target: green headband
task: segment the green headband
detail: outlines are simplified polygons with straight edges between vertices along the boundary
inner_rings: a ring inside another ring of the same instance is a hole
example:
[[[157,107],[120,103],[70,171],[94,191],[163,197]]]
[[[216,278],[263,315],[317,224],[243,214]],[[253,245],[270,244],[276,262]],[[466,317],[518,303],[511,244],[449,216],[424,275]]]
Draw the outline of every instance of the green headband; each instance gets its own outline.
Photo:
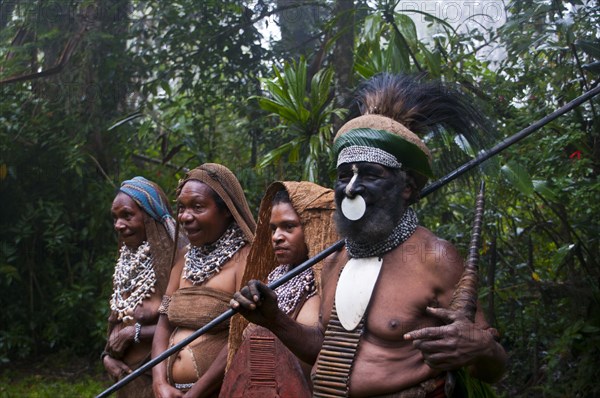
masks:
[[[428,156],[424,151],[415,144],[399,136],[388,131],[369,128],[356,128],[348,131],[337,138],[332,148],[337,158],[345,148],[349,148],[355,146],[377,148],[395,157],[398,162],[402,164],[402,168],[414,171],[427,177],[432,178],[433,174]],[[354,161],[367,161],[366,158],[359,157]]]

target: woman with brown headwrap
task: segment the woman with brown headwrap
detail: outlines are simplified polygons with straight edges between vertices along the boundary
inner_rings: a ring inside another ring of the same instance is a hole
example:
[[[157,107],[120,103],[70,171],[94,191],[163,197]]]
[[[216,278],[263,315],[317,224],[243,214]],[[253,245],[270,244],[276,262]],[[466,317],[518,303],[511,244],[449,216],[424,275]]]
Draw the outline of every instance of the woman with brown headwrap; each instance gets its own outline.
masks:
[[[248,258],[248,264],[243,279],[244,284],[253,279],[272,282],[290,270],[334,243],[337,237],[332,219],[335,209],[332,190],[309,182],[274,182],[268,189],[261,203],[256,236]],[[267,329],[247,322],[242,316],[235,315],[231,324],[229,342],[229,365],[220,394],[221,398],[304,397],[311,397],[310,366],[300,361]],[[320,299],[318,294],[320,267],[314,271],[310,268],[276,289],[279,307],[292,318],[301,323],[312,326],[318,324]]]
[[[166,293],[159,309],[160,316],[153,344],[153,356],[157,355],[184,339],[229,308],[229,299],[240,286],[255,228],[255,223],[241,186],[232,172],[222,165],[207,163],[189,172],[177,187],[177,218],[190,242],[184,257],[177,260],[173,268]],[[223,323],[153,368],[153,386],[156,397],[210,397],[218,394],[226,363],[226,348],[229,329],[228,323]]]
[[[175,224],[167,198],[162,189],[154,183],[142,177],[136,177],[123,182],[112,204],[111,211],[114,222],[114,227],[119,236],[120,256],[116,265],[113,278],[113,293],[110,301],[111,313],[109,318],[108,339],[105,349],[101,356],[105,368],[112,377],[118,380],[140,366],[150,358],[152,340],[158,318],[158,308],[168,283],[174,244]],[[118,392],[117,397],[141,398],[153,397],[151,374],[147,373],[142,375]]]

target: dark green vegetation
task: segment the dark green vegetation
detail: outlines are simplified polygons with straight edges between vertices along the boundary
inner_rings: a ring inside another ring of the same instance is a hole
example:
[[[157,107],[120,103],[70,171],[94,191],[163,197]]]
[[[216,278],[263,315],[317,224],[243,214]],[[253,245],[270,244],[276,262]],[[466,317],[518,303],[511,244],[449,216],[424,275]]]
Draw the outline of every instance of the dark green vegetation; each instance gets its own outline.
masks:
[[[492,123],[492,133],[479,145],[443,135],[427,138],[437,161],[437,177],[597,85],[600,79],[600,6],[597,1],[516,1],[479,10],[467,5],[452,9],[427,2],[406,2],[341,0],[300,2],[90,0],[84,1],[0,1],[0,219],[0,360],[9,366],[61,350],[85,358],[96,358],[104,343],[111,277],[117,250],[108,209],[119,181],[141,174],[159,183],[170,193],[185,170],[206,161],[221,162],[237,173],[255,208],[267,184],[276,179],[311,179],[331,186],[333,166],[330,150],[333,133],[343,118],[349,92],[362,79],[380,71],[427,72],[433,77],[460,84],[479,104]],[[417,206],[422,223],[466,251],[477,180],[487,180],[487,200],[481,263],[481,299],[489,320],[499,329],[511,358],[510,371],[496,389],[507,397],[582,397],[599,395],[597,359],[600,355],[600,219],[600,104],[598,98],[565,115],[465,176],[426,198]],[[259,26],[280,22],[282,38],[261,46]],[[428,42],[417,31],[414,21],[423,21],[438,33]],[[459,31],[448,23],[458,13],[467,18]],[[500,55],[494,64],[478,56],[492,49]],[[486,10],[489,17],[474,14]],[[506,24],[497,20],[507,14]]]
[[[70,353],[65,351],[60,354],[35,357],[29,357],[25,359],[11,361],[11,365],[3,367],[0,373],[0,398],[53,398],[60,397],[69,398],[94,397],[112,384],[104,369],[98,360],[91,361],[90,358],[75,357]]]

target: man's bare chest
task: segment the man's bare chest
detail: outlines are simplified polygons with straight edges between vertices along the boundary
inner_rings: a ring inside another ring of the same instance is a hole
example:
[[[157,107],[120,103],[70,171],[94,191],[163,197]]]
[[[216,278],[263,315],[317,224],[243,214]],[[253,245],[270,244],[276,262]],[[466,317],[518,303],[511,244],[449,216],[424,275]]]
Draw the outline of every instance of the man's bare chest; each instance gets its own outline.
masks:
[[[425,310],[427,306],[440,307],[435,275],[431,275],[424,265],[413,262],[406,262],[392,256],[385,259],[378,278],[369,301],[365,317],[367,328],[370,334],[379,338],[393,341],[401,339],[404,333],[420,327],[432,325],[436,322],[426,315]],[[335,286],[330,282],[324,298],[323,316],[322,320],[326,325],[336,296],[335,292],[339,287],[338,280],[335,280]],[[344,264],[340,266],[339,270],[343,269]],[[338,302],[335,307],[340,307]]]

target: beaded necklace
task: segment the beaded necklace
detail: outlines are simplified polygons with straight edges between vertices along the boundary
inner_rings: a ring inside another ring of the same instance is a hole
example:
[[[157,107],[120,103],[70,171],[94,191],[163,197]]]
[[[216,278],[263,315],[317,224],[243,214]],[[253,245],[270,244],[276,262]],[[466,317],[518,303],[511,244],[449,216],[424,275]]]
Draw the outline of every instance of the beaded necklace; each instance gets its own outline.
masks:
[[[110,303],[111,310],[116,312],[119,320],[125,322],[129,320],[133,320],[133,313],[137,305],[141,303],[143,299],[151,296],[155,291],[156,276],[154,271],[149,242],[143,242],[135,251],[131,250],[124,244],[120,250],[120,256],[115,267],[113,278],[113,292]]]
[[[356,242],[346,238],[346,248],[350,257],[354,258],[379,257],[393,249],[408,239],[415,231],[418,225],[418,219],[415,212],[412,208],[407,208],[402,217],[399,223],[388,237],[382,241],[378,242],[367,242],[369,243]]]
[[[307,299],[315,295],[316,293],[314,274],[311,268],[307,269],[284,284],[275,289],[278,300],[278,307],[287,314],[290,315],[295,309],[302,297],[303,292],[308,292]],[[268,284],[280,278],[290,270],[290,265],[280,265],[268,274]]]
[[[243,233],[237,224],[232,223],[218,240],[212,244],[200,246],[196,246],[188,245],[188,249],[185,255],[185,261],[182,278],[186,279],[197,285],[212,277],[220,271],[223,264],[227,261],[241,248],[246,244],[245,238]]]

